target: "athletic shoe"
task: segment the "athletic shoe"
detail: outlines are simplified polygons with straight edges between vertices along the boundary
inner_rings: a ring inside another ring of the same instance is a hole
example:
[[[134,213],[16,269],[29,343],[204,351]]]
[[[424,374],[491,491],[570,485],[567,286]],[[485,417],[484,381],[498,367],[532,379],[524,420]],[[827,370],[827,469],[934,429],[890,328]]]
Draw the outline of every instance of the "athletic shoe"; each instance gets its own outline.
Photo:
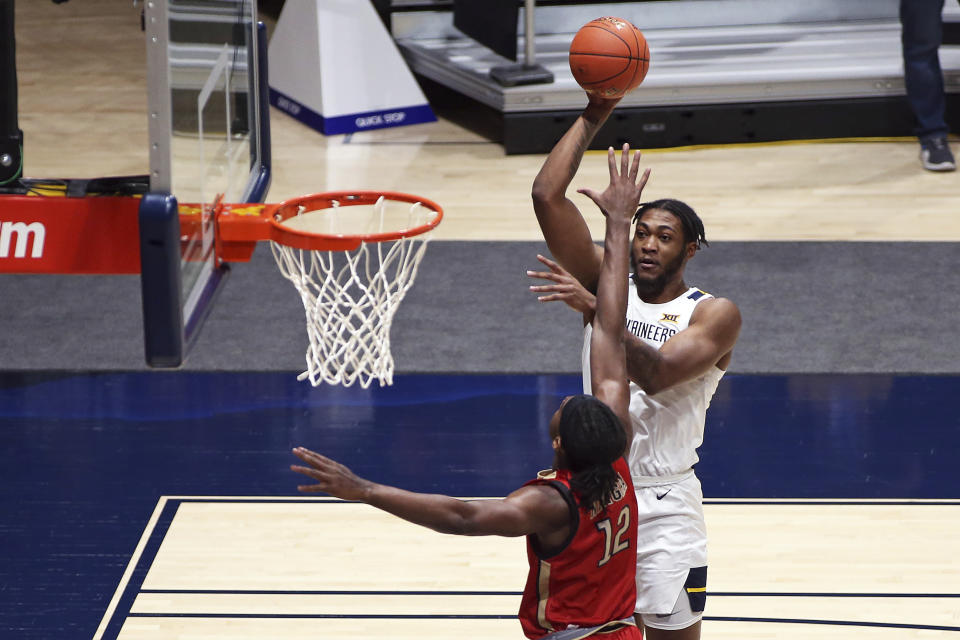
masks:
[[[956,165],[954,157],[950,150],[946,137],[937,137],[921,142],[921,158],[924,168],[928,170],[942,172],[956,170]]]

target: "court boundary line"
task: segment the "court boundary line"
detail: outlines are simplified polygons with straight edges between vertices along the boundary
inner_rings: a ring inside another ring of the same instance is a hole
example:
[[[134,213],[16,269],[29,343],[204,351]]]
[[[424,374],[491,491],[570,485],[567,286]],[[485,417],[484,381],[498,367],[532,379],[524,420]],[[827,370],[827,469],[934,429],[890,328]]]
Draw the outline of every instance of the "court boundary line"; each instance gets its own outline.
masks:
[[[802,498],[791,499],[787,498],[763,499],[735,498],[705,498],[702,504],[733,505],[743,504],[780,505],[818,505],[827,506],[831,505],[850,506],[952,506],[960,505],[960,499],[858,499]]]
[[[946,498],[787,498],[719,498],[704,498],[703,504],[792,504],[835,505],[880,505],[899,506],[922,505],[940,505],[945,506],[960,505],[960,499]],[[327,496],[237,496],[169,495],[162,498],[184,502],[320,502],[350,504],[365,504],[358,501],[349,501]],[[491,500],[501,499],[505,496],[456,496],[461,500]]]
[[[171,499],[167,496],[161,496],[158,500],[159,517],[154,521],[133,570],[122,588],[118,585],[119,600],[112,616],[107,622],[102,638],[106,640],[115,640],[119,635],[125,621],[129,618],[132,607],[173,520],[182,502]]]
[[[493,620],[516,619],[516,614],[503,615],[491,614],[477,614],[471,615],[449,614],[416,615],[404,614],[234,614],[148,614],[130,613],[129,618],[145,619],[168,618],[191,619],[336,619],[363,620]],[[763,618],[728,616],[703,616],[704,621],[725,622],[755,622],[779,624],[804,624],[830,626],[844,626],[945,631],[960,632],[960,627],[953,626],[898,623],[889,623],[862,621],[779,618]]]
[[[427,596],[431,595],[456,596],[520,596],[523,592],[517,591],[452,590],[448,591],[438,590],[255,590],[248,590],[240,589],[232,590],[210,589],[141,589],[139,593],[160,594],[206,594],[217,595],[221,594],[230,595],[394,595]]]
[[[949,631],[960,632],[960,627],[954,626],[898,623],[865,622],[836,620],[763,618],[728,616],[703,616],[704,621],[735,622],[756,622],[782,624],[803,624],[833,626],[847,626],[923,630]]]
[[[269,590],[247,589],[139,589],[139,593],[150,594],[272,595],[382,595],[427,596],[435,595],[448,596],[522,596],[522,591],[443,590]],[[873,593],[859,592],[721,592],[707,591],[708,596],[731,597],[853,598],[951,599],[960,598],[960,593],[895,593],[879,592]]]
[[[144,530],[122,576],[100,623],[94,635],[92,640],[101,640],[109,625],[131,578],[137,566],[163,510],[167,501],[165,497],[161,496],[145,526]]]

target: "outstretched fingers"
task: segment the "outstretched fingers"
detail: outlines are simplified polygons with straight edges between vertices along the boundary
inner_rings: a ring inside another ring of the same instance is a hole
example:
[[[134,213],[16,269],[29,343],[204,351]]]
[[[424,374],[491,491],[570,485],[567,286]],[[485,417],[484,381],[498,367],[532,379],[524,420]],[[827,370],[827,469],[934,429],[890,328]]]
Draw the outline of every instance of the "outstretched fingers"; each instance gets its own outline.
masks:
[[[335,464],[331,459],[302,447],[293,448],[294,455],[310,466],[290,465],[291,470],[317,481],[316,485],[299,485],[297,490],[305,492],[326,492],[333,468]]]
[[[569,275],[559,264],[548,258],[542,255],[538,254],[537,259],[549,268],[551,272],[529,270],[525,271],[527,276],[533,278],[546,280],[558,283],[563,282]],[[535,287],[531,286],[531,290],[537,290]]]
[[[588,197],[604,212],[604,208],[601,201],[602,193],[594,189],[590,188],[579,188],[577,192]]]
[[[637,184],[638,191],[642,192],[646,185],[648,180],[651,173],[651,168],[646,168]]]
[[[318,471],[314,469],[300,465],[290,465],[291,470],[319,481],[323,481],[323,475]]]
[[[628,143],[624,143],[621,149],[620,162],[620,168],[617,167],[616,153],[613,146],[608,147],[608,169],[611,184],[615,183],[619,177],[628,176],[629,166],[629,160],[630,156]]]
[[[557,274],[564,275],[570,275],[567,271],[555,261],[542,255],[538,254],[537,257],[538,260],[545,265],[553,272]]]
[[[550,272],[528,270],[526,275],[548,281],[550,284],[531,285],[528,290],[538,294],[538,302],[551,302],[560,301],[564,302],[573,309],[584,314],[592,313],[595,297],[583,287],[581,283],[556,262],[542,255],[538,255],[537,259],[549,268]]]
[[[294,455],[313,467],[322,466],[333,461],[317,453],[303,447],[295,447],[293,450]]]
[[[295,472],[317,481],[317,484],[305,485],[298,485],[297,489],[302,492],[325,492],[325,487],[327,480],[326,475],[320,471],[312,468],[299,465],[290,465],[290,469]]]
[[[608,167],[610,182],[614,183],[619,174],[618,173],[616,161],[616,156],[614,148],[610,146],[607,151],[608,159]]]
[[[643,190],[646,185],[650,175],[650,168],[640,172],[641,160],[641,151],[635,151],[631,156],[629,143],[623,143],[621,151],[619,166],[616,160],[616,154],[613,147],[608,147],[608,168],[610,175],[610,183],[602,192],[591,188],[581,188],[576,191],[588,197],[599,207],[604,216],[614,213],[618,215],[633,215]]]
[[[621,150],[620,169],[618,174],[615,169],[615,163],[613,159],[614,151],[613,147],[608,148],[608,163],[610,170],[611,183],[617,178],[627,177],[633,184],[637,184],[640,187],[644,186],[649,175],[649,169],[647,169],[641,177],[641,183],[637,182],[640,171],[641,160],[642,154],[640,150],[635,150],[631,157],[629,143],[624,143]]]
[[[640,162],[641,158],[641,152],[638,150],[634,152],[634,154],[630,166],[629,177],[632,182],[636,183],[636,180],[639,173]]]

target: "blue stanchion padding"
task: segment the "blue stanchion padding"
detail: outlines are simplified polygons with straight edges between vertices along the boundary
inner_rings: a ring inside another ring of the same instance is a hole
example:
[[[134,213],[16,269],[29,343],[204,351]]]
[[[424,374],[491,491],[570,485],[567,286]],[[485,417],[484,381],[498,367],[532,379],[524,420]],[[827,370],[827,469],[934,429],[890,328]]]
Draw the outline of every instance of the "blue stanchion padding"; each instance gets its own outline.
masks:
[[[326,117],[281,92],[270,88],[270,103],[310,127],[327,135],[345,134],[360,131],[431,122],[436,121],[436,117],[428,104]]]

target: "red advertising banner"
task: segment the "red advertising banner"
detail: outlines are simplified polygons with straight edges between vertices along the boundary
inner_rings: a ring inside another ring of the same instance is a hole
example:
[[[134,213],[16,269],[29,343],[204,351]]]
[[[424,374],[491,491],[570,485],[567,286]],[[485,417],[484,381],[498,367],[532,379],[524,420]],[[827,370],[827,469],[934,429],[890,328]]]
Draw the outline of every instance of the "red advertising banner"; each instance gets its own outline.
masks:
[[[0,273],[101,274],[140,274],[140,246],[138,216],[140,199],[136,197],[84,197],[80,198],[33,196],[0,196]]]

